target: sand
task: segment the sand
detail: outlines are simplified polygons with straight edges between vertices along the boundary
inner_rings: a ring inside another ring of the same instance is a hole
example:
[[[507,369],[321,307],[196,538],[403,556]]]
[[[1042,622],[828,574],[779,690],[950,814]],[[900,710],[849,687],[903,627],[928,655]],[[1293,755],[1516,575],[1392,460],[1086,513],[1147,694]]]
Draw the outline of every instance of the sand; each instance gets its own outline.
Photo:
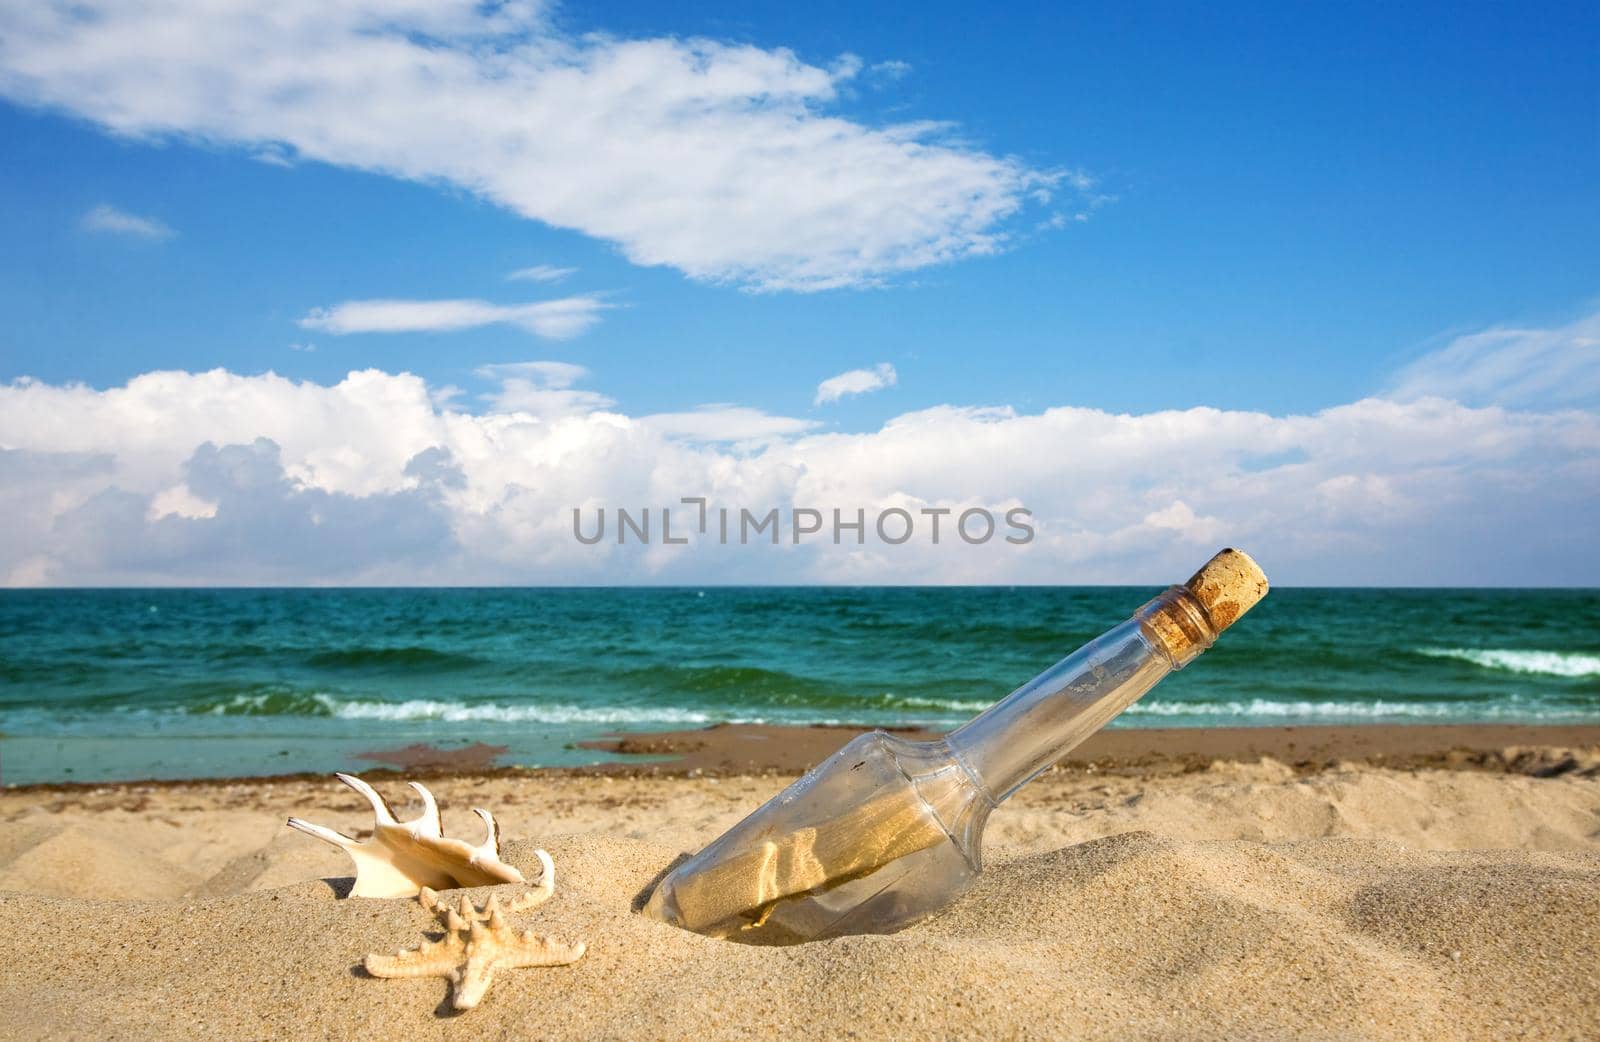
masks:
[[[555,899],[515,921],[591,948],[575,966],[503,974],[478,1010],[451,1014],[444,980],[373,980],[357,967],[364,953],[414,945],[433,921],[414,901],[340,900],[348,868],[340,853],[282,826],[291,812],[354,833],[371,825],[366,805],[332,779],[40,788],[0,791],[0,1038],[665,1038],[1068,1038],[1600,1038],[1600,746],[1417,753],[1442,765],[1400,769],[1352,758],[1298,766],[1278,741],[1279,757],[1078,766],[1048,772],[992,817],[979,885],[944,914],[894,936],[851,937],[788,948],[755,948],[690,935],[634,914],[635,899],[674,857],[711,839],[787,782],[783,774],[684,777],[549,772],[433,779],[449,832],[476,839],[470,805],[491,806],[501,821],[507,860],[533,874],[535,844],[551,851],[558,871]],[[377,781],[401,811],[402,787],[392,778]]]

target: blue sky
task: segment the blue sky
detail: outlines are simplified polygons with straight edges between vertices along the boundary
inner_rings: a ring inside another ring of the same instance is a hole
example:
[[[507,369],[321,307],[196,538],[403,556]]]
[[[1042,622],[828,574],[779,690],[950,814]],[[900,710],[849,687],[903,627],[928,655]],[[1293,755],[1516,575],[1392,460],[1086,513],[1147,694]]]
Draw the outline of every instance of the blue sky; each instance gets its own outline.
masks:
[[[310,309],[353,297],[480,297],[512,303],[536,298],[549,287],[504,281],[506,272],[540,263],[580,268],[560,289],[604,290],[618,306],[593,333],[559,352],[590,367],[627,407],[652,411],[705,401],[744,400],[782,411],[805,408],[810,383],[840,369],[887,358],[904,371],[896,403],[872,402],[867,416],[953,397],[1018,404],[1062,397],[1117,410],[1208,404],[1277,410],[1319,408],[1372,390],[1395,362],[1447,331],[1566,317],[1592,299],[1600,214],[1596,151],[1596,18],[1578,5],[1499,10],[1356,4],[1333,11],[1106,4],[973,14],[960,5],[889,8],[697,5],[696,12],[615,4],[565,8],[564,23],[629,35],[698,35],[792,50],[821,65],[845,53],[912,66],[901,78],[859,85],[841,109],[866,120],[949,119],[981,147],[1041,166],[1084,169],[1115,199],[1069,229],[1023,234],[1007,254],[921,270],[886,290],[752,296],[627,263],[603,242],[542,226],[458,193],[320,165],[268,166],[235,149],[121,141],[72,118],[7,104],[0,112],[0,138],[8,142],[0,199],[11,245],[0,259],[7,324],[1,376],[113,383],[150,368],[225,366],[329,379],[357,366],[403,367],[435,379],[465,383],[476,363],[525,357],[529,338],[511,329],[409,335],[309,336],[293,323]],[[82,232],[79,215],[104,202],[163,221],[179,233],[160,244]],[[670,383],[640,370],[663,354],[674,359]],[[299,358],[287,345],[311,340],[316,355]]]
[[[1577,396],[1505,401],[1484,385],[1454,398],[1468,406],[1592,410],[1593,353],[1585,323],[1596,307],[1600,210],[1598,18],[1582,5],[1389,5],[1043,5],[977,13],[967,5],[579,5],[484,14],[460,3],[426,24],[403,3],[370,2],[372,20],[320,29],[312,7],[290,3],[282,40],[235,26],[238,54],[307,61],[310,103],[231,71],[206,47],[157,39],[184,3],[134,5],[118,56],[97,55],[57,4],[5,16],[0,47],[0,224],[7,230],[0,258],[0,380],[113,389],[154,371],[268,373],[332,388],[354,369],[416,374],[451,408],[475,414],[506,410],[503,363],[558,360],[586,370],[544,390],[592,389],[613,412],[641,418],[725,402],[794,422],[777,433],[874,435],[897,418],[944,406],[1032,414],[1066,406],[1143,417],[1173,409],[1311,416],[1377,395],[1484,330],[1570,331],[1553,372],[1575,364]],[[380,108],[389,58],[374,51],[371,82],[336,83],[339,33],[368,39],[391,28],[459,59],[474,77],[527,39],[595,63],[640,41],[699,52],[704,68],[735,67],[726,82],[799,92],[792,104],[756,88],[723,111],[632,100],[672,76],[611,93],[598,72],[594,112],[507,132],[496,109],[520,96],[461,81],[461,123],[420,110],[413,123]],[[326,317],[348,302],[473,300],[504,308],[576,298],[592,323],[575,335],[548,337],[514,323],[403,332],[335,332]],[[795,152],[764,167],[762,134],[780,125],[813,128],[842,119],[851,135],[832,160]],[[896,378],[882,389],[816,404],[823,379],[888,363]],[[556,568],[558,578],[694,577],[693,566],[611,562],[597,573]],[[880,134],[921,121],[923,152],[872,167]],[[977,493],[930,479],[855,493],[960,499]],[[296,486],[350,495],[309,463],[284,460]],[[1468,544],[1413,579],[1465,575]],[[837,205],[786,192],[784,163]],[[0,430],[0,449],[66,452]],[[1340,571],[1302,546],[1307,582]],[[536,265],[573,270],[556,281],[507,279]],[[186,452],[140,494],[171,492]],[[1175,488],[1144,504],[1154,513],[1198,495]],[[53,576],[162,578],[131,567]],[[776,458],[776,448],[723,448],[728,459]],[[517,165],[549,136],[563,142],[538,164]],[[937,569],[905,571],[907,580],[971,577]],[[659,154],[624,146],[644,126]],[[302,49],[332,39],[325,66]],[[543,576],[540,552],[515,577]],[[445,145],[485,141],[481,156]],[[1080,517],[1072,531],[1112,532]],[[194,446],[225,434],[196,428]],[[1600,575],[1590,546],[1583,575]]]

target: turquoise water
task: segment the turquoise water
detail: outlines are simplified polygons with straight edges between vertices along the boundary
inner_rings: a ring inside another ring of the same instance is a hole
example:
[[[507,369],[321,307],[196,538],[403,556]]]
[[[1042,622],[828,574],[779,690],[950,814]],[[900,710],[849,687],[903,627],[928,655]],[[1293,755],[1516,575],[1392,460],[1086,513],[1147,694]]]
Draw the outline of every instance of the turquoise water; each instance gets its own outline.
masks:
[[[8,591],[0,595],[0,779],[6,782],[220,776],[360,767],[354,754],[422,742],[447,745],[478,741],[510,747],[501,763],[575,764],[596,758],[569,744],[606,731],[693,727],[720,721],[955,725],[1124,617],[1156,591],[1146,588],[632,588],[628,589]],[[1484,722],[1600,723],[1600,591],[1378,590],[1278,589],[1211,651],[1132,708],[1115,726],[1168,726]]]

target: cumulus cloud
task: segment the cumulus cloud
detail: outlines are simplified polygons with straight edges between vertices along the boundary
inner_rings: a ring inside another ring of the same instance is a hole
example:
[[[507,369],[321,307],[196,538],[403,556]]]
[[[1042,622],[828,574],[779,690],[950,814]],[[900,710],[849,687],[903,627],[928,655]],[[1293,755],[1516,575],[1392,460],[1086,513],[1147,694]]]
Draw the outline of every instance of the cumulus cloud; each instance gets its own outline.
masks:
[[[518,305],[498,305],[474,299],[422,300],[383,299],[348,301],[329,308],[315,309],[299,321],[300,326],[336,334],[456,331],[496,324],[511,324],[548,339],[567,339],[580,335],[599,321],[599,312],[611,306],[590,295]]]
[[[555,282],[563,280],[578,271],[573,267],[560,267],[543,264],[516,270],[506,275],[507,279],[516,281]]]
[[[1600,501],[1600,418],[1593,410],[1462,403],[1434,395],[1368,398],[1296,416],[1204,408],[1125,414],[1068,405],[1026,413],[1009,408],[942,405],[900,414],[875,431],[841,434],[735,405],[633,417],[600,392],[583,389],[587,371],[570,363],[539,361],[486,366],[478,375],[495,383],[486,408],[472,412],[413,374],[360,371],[330,386],[267,374],[154,372],[106,389],[23,380],[0,386],[0,576],[12,584],[206,582],[1164,582],[1180,577],[1221,544],[1249,547],[1279,583],[1600,583],[1592,520]],[[572,510],[681,506],[673,531],[687,531],[681,498],[704,496],[710,509],[906,512],[1030,509],[1037,536],[1029,545],[817,540],[798,545],[581,545],[572,534]]]
[[[436,565],[456,552],[449,521],[437,495],[447,480],[412,480],[411,487],[361,496],[310,487],[290,480],[283,469],[279,445],[260,437],[247,444],[197,446],[179,468],[182,483],[154,498],[114,486],[103,488],[55,517],[52,526],[62,557],[56,562],[87,576],[119,575],[160,584],[175,574],[205,574],[212,583],[327,583],[358,578],[376,564],[388,569]]]
[[[694,278],[766,289],[810,290],[876,283],[897,273],[996,251],[1006,244],[1008,219],[1051,194],[1060,177],[952,139],[939,123],[870,126],[837,113],[840,90],[862,71],[858,59],[811,65],[791,52],[696,38],[630,39],[557,30],[538,3],[398,0],[246,0],[222,4],[196,0],[40,0],[0,7],[0,93],[17,102],[65,110],[125,136],[235,144],[271,161],[314,160],[422,182],[456,185],[529,218],[612,242],[635,264],[672,266]]]
[[[817,388],[813,404],[820,405],[834,402],[846,396],[868,393],[895,385],[898,379],[896,370],[891,363],[881,363],[870,369],[860,369],[848,371],[822,381]]]
[[[80,220],[80,225],[84,230],[159,241],[173,237],[176,233],[171,227],[158,219],[131,214],[108,204],[101,204],[88,211]]]

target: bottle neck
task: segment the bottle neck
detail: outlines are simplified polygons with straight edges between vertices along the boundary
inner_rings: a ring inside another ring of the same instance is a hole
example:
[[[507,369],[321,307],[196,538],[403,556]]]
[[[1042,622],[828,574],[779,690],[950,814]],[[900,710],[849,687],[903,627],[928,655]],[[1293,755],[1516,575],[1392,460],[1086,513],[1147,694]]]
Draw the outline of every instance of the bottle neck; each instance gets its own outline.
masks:
[[[1172,586],[1139,608],[1132,618],[1143,625],[1148,634],[1172,660],[1173,669],[1181,669],[1214,643],[1222,628],[1215,625],[1202,603],[1187,586]]]
[[[1202,607],[1185,587],[1173,587],[1146,604],[1131,618],[1088,643],[947,736],[950,748],[997,804],[1115,717],[1172,671],[1189,663],[1215,639],[1215,633]]]

